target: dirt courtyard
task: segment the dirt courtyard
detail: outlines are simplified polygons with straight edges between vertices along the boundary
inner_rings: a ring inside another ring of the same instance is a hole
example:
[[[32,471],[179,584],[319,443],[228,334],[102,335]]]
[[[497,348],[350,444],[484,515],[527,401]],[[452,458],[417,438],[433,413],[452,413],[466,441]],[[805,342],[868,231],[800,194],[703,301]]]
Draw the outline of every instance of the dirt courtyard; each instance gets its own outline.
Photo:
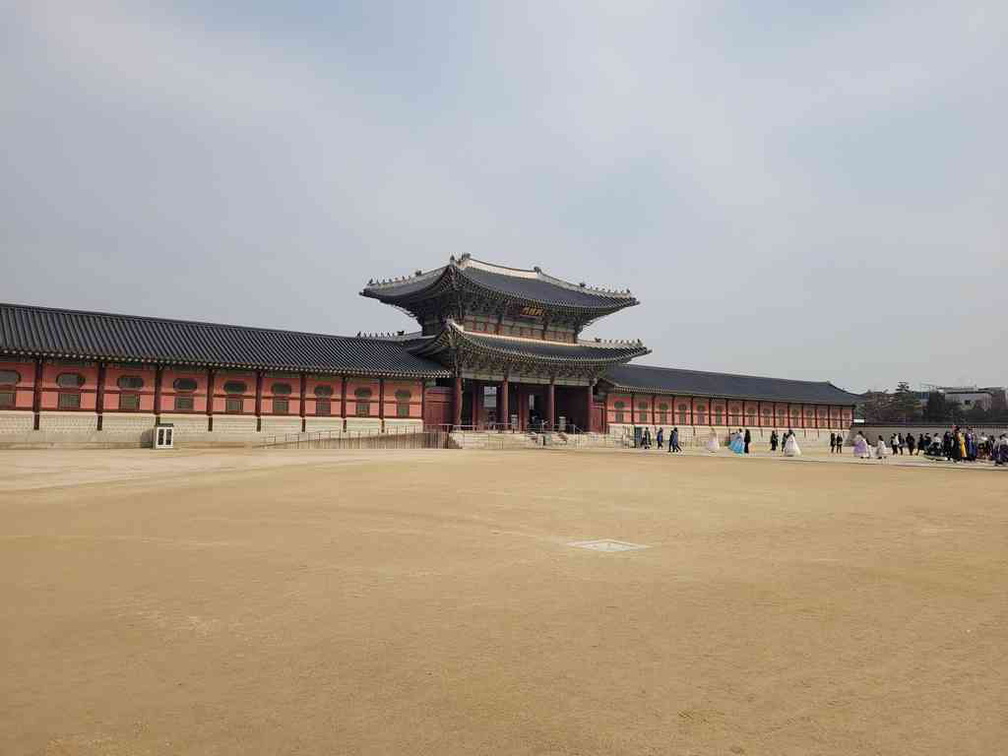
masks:
[[[750,754],[985,754],[1003,753],[1008,737],[1008,473],[975,470],[597,451],[83,451],[0,451],[0,753],[7,754]],[[612,552],[571,547],[571,542],[611,538],[649,548]]]

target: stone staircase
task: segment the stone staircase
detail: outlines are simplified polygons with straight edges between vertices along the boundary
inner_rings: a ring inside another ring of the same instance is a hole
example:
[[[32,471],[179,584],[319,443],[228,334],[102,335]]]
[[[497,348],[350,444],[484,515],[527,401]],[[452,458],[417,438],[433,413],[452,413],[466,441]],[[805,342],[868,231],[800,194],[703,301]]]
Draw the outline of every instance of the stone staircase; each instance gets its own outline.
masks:
[[[532,433],[505,433],[481,431],[454,431],[449,434],[454,447],[462,449],[526,449],[542,446],[542,435]]]

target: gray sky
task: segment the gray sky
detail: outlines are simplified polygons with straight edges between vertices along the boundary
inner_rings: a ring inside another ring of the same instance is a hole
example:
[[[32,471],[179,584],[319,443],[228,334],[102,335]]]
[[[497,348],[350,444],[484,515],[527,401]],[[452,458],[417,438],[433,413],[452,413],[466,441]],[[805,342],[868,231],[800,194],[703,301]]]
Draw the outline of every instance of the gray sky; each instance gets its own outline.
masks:
[[[442,265],[452,252],[633,291],[643,304],[593,325],[588,335],[644,339],[653,364],[833,381],[854,391],[910,382],[1008,384],[1008,324],[1005,315],[1008,148],[1008,7],[1007,3],[822,3],[799,11],[792,2],[361,3],[179,2],[170,4],[24,0],[0,8],[0,236],[0,300],[339,333],[413,327],[398,311],[356,295],[365,281]]]

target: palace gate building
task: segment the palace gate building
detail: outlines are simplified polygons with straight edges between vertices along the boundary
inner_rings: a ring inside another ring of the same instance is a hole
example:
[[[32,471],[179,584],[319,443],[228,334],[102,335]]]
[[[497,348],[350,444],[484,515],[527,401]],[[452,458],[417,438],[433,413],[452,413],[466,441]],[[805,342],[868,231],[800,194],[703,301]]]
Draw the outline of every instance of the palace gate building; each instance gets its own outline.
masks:
[[[465,255],[435,269],[396,279],[369,282],[360,294],[398,308],[418,322],[418,332],[352,337],[0,303],[0,446],[78,443],[137,445],[148,442],[155,423],[173,423],[177,444],[254,444],[266,435],[317,431],[383,433],[398,429],[438,426],[465,429],[623,434],[635,426],[679,428],[683,439],[745,426],[758,433],[792,428],[813,439],[849,429],[857,397],[826,382],[797,381],[630,364],[650,351],[638,340],[581,339],[581,330],[597,319],[638,303],[629,291],[606,290],[553,277],[536,268],[527,271],[486,263]]]

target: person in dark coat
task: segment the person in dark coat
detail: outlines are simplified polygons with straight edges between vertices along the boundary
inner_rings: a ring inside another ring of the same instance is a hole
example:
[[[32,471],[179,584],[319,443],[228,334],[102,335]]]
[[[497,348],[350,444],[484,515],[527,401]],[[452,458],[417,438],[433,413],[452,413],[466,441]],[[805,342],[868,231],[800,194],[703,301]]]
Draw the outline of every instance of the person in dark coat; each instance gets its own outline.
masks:
[[[744,453],[749,455],[750,451],[749,448],[751,441],[751,434],[749,428],[745,429],[743,438],[744,442]]]
[[[670,435],[669,452],[681,452],[681,448],[679,444],[679,432],[677,427],[674,427]]]
[[[777,449],[778,441],[777,431],[773,430],[770,437],[770,451],[774,453]]]
[[[836,434],[831,431],[830,441],[831,453],[835,453],[836,439]]]
[[[910,455],[914,455],[915,451],[916,442],[912,433],[908,433],[906,437],[906,443],[909,456]]]
[[[656,447],[659,449],[663,448],[663,435],[664,429],[660,426],[656,435]]]

